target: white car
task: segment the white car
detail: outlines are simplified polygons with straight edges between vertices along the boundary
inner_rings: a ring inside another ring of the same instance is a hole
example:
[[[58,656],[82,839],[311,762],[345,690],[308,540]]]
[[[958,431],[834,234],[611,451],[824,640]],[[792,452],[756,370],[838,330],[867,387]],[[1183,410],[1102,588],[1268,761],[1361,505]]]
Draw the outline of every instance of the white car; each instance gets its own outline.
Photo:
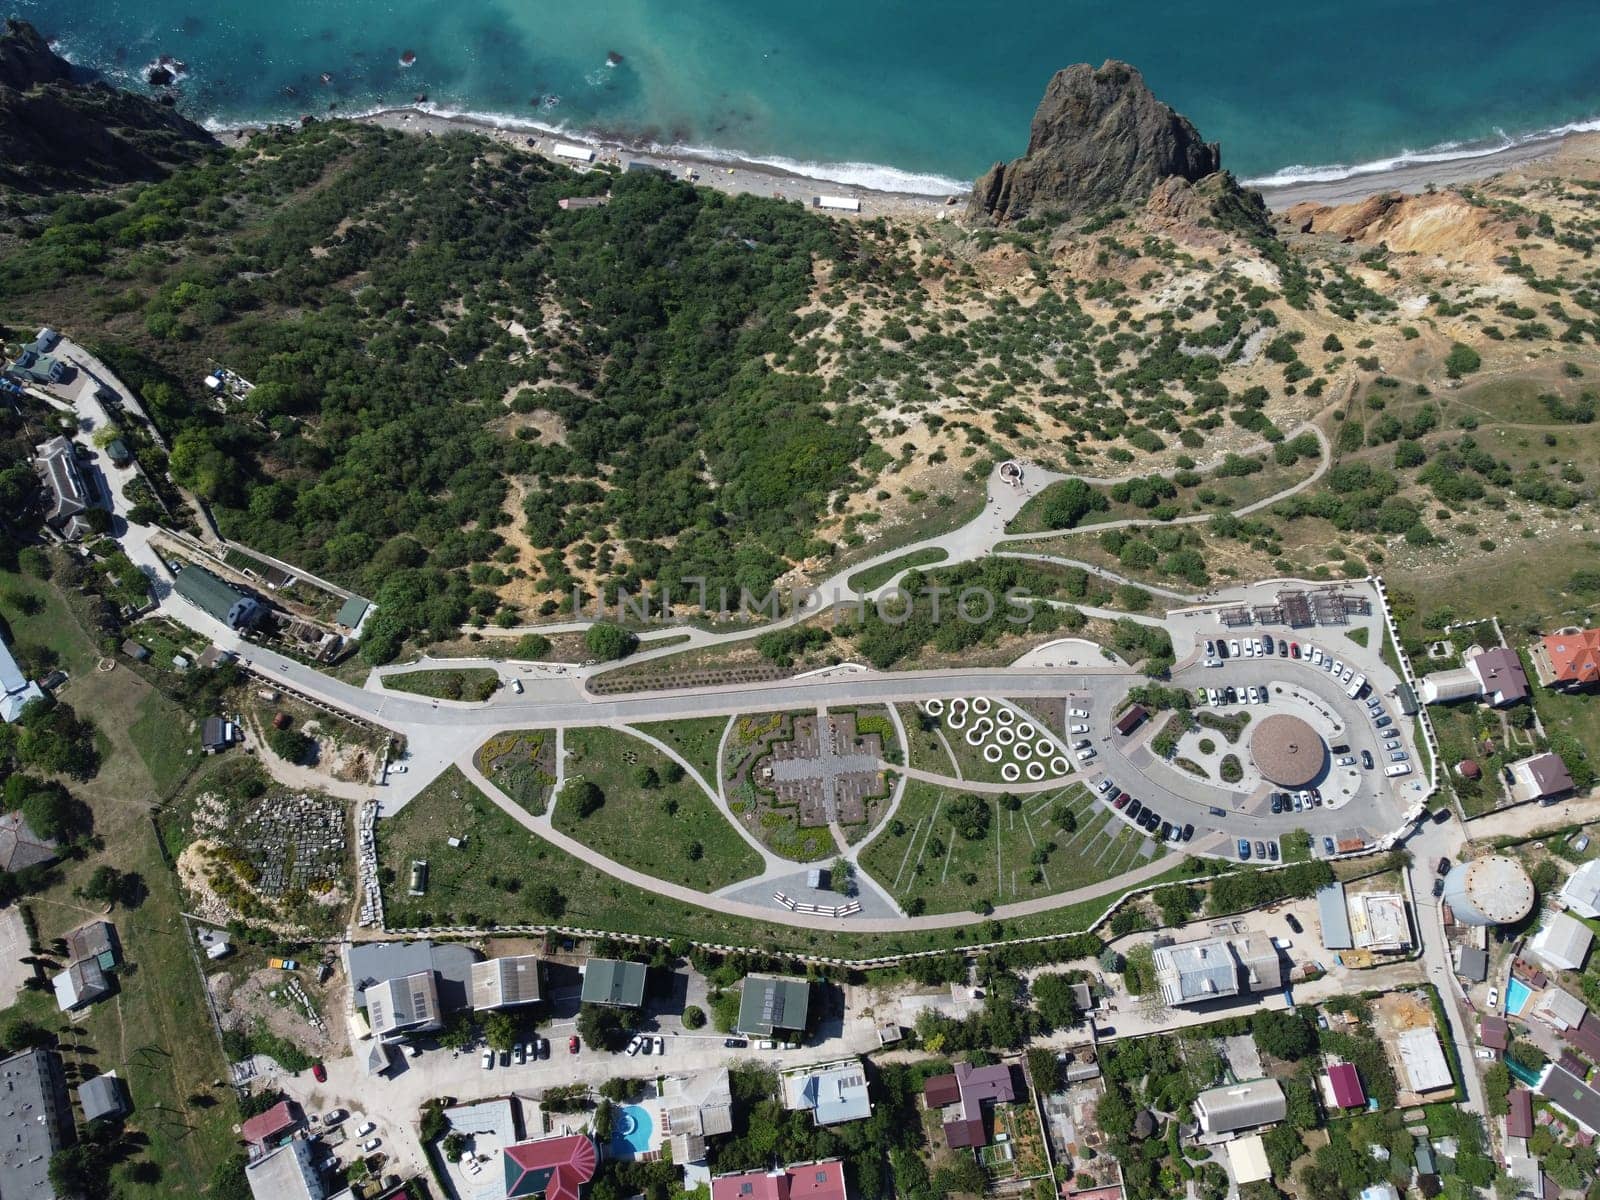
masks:
[[[1073,734],[1086,734],[1090,732],[1090,725],[1080,723],[1071,726],[1069,732]]]
[[[1312,647],[1310,653],[1310,660],[1314,666],[1319,666],[1322,664],[1324,657],[1320,648]]]
[[[1208,695],[1209,703],[1213,706],[1219,706],[1224,703],[1224,696],[1220,689],[1209,689]]]
[[[361,1147],[363,1151],[369,1153],[378,1149],[382,1143],[380,1138],[374,1137],[363,1143]]]
[[[1112,790],[1116,786],[1110,778],[1102,778],[1097,785],[1097,788],[1100,793],[1105,794]]]
[[[1494,1054],[1489,1048],[1480,1047],[1475,1050],[1476,1057],[1482,1060],[1491,1061],[1494,1059]]]
[[[1230,655],[1236,658],[1240,656],[1240,642],[1236,639],[1230,639],[1229,644]]]
[[[634,1056],[638,1055],[642,1046],[642,1040],[640,1036],[636,1035],[631,1038],[626,1048],[626,1053],[630,1056]]]
[[[1092,748],[1088,748],[1077,751],[1075,755],[1078,761],[1085,762],[1089,761],[1096,757],[1096,751]]]
[[[1087,718],[1089,714],[1088,710],[1077,708],[1069,708],[1069,716],[1076,718]]]
[[[398,764],[392,764],[389,768],[390,774],[405,774],[408,770],[408,766],[402,762]]]
[[[353,1136],[358,1139],[366,1136],[372,1133],[375,1129],[375,1123],[370,1121],[362,1123],[355,1131]]]
[[[516,1065],[524,1065],[526,1061],[526,1056],[522,1044],[515,1045],[513,1058]]]
[[[480,1063],[482,1070],[492,1070],[495,1064],[495,1053],[491,1050],[485,1050],[482,1055]]]
[[[1340,680],[1347,685],[1354,681],[1354,672],[1352,668],[1347,665],[1340,674]]]
[[[1490,1010],[1498,1011],[1499,994],[1497,986],[1490,986],[1488,993],[1488,1006]]]
[[[663,1035],[656,1035],[654,1039],[654,1049],[657,1056],[663,1055],[665,1044]]]
[[[511,684],[512,690],[517,694],[523,694],[523,685],[520,679],[512,679]]]
[[[1248,658],[1257,657],[1257,643],[1252,640],[1247,640],[1244,645],[1244,656]]]

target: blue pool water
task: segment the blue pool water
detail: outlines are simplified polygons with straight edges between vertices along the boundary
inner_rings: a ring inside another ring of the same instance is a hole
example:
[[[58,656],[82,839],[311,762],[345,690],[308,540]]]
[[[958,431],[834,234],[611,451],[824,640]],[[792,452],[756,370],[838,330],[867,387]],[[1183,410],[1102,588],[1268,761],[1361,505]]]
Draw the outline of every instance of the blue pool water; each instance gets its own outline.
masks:
[[[1530,988],[1521,981],[1513,977],[1509,980],[1506,990],[1506,1011],[1512,1015],[1520,1015],[1532,993]]]
[[[621,1108],[617,1114],[609,1143],[609,1150],[613,1157],[630,1159],[645,1153],[650,1147],[653,1130],[653,1118],[647,1109],[637,1105],[629,1105]]]

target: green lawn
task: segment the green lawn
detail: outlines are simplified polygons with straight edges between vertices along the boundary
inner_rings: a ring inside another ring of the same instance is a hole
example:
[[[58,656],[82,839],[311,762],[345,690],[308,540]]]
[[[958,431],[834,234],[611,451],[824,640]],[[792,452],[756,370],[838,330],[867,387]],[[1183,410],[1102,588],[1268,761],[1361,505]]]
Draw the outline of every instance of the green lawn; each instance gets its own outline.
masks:
[[[579,817],[572,805],[556,804],[555,825],[606,857],[664,879],[710,892],[761,872],[761,859],[687,774],[674,783],[666,782],[670,759],[655,748],[615,729],[587,728],[566,731],[566,778],[577,776],[600,787],[606,802],[588,817]],[[654,787],[640,786],[635,773],[653,769],[660,782]]]
[[[1023,799],[1019,809],[1006,809],[996,797],[977,797],[991,814],[985,836],[972,841],[956,830],[948,817],[948,806],[964,797],[960,790],[911,780],[895,818],[861,855],[862,866],[909,911],[920,898],[925,912],[966,911],[986,903],[995,906],[1072,889],[1104,880],[1149,860],[1140,853],[1146,839],[1122,822],[1112,823],[1108,809],[1093,805],[1086,789],[1079,784]],[[1072,811],[1077,829],[1070,833],[1056,823],[1055,812],[1061,805]]]
[[[40,612],[27,616],[8,600],[5,610],[15,636],[25,644],[49,645],[74,678],[61,697],[98,724],[105,758],[98,776],[69,787],[92,808],[99,848],[59,866],[59,882],[26,902],[34,912],[45,944],[97,914],[73,894],[98,866],[109,863],[142,879],[146,893],[139,906],[112,912],[128,965],[120,974],[120,993],[91,1007],[64,1041],[70,1081],[89,1065],[101,1072],[114,1070],[127,1082],[134,1108],[128,1128],[148,1141],[142,1150],[113,1173],[123,1196],[136,1200],[203,1193],[213,1166],[236,1147],[230,1127],[240,1119],[229,1088],[212,1089],[212,1081],[226,1077],[226,1067],[207,1015],[201,982],[187,947],[176,880],[162,857],[149,807],[183,778],[190,719],[123,666],[102,674],[93,670],[100,653],[75,615],[77,601],[38,581],[0,572],[0,595],[28,594],[43,602]],[[25,992],[0,1021],[27,1016],[54,1032],[64,1023],[49,993]]]
[[[696,768],[709,785],[718,787],[717,766],[720,741],[730,718],[724,717],[694,718],[638,724],[636,728],[673,747],[682,758]]]
[[[936,718],[926,717],[917,705],[908,703],[896,705],[908,740],[908,765],[914,768],[955,778],[954,764],[939,736]],[[925,718],[931,728],[922,727]]]
[[[498,672],[491,668],[461,668],[456,669],[422,670],[381,676],[385,688],[418,694],[432,698],[477,701],[485,700],[499,688]]]
[[[934,547],[930,547],[907,553],[882,564],[861,571],[849,577],[848,586],[852,591],[863,593],[873,591],[907,569],[927,566],[942,562],[949,556],[945,550]]]
[[[731,916],[709,906],[686,905],[622,883],[554,847],[517,824],[452,768],[378,828],[379,858],[384,875],[387,923],[393,929],[448,923],[553,924],[651,936],[678,935],[701,943],[738,945],[776,953],[791,952],[862,958],[907,952],[960,947],[979,942],[1083,931],[1117,900],[1114,894],[1022,918],[920,932],[856,935],[847,930],[808,930]],[[559,890],[565,902],[559,915],[535,910],[522,880],[546,881]],[[412,858],[426,858],[430,863],[429,894],[415,899],[394,882],[405,878]],[[467,837],[466,847],[454,851],[445,844],[447,836]],[[1183,877],[1184,866],[1177,864],[1155,882]]]
[[[969,709],[965,723],[960,729],[948,727],[948,711],[936,718],[958,766],[961,779],[993,783],[1004,782],[1001,771],[1002,764],[1009,761],[1024,765],[1011,755],[1009,747],[1002,746],[1003,756],[999,762],[990,762],[983,756],[983,747],[970,744],[966,738],[974,718]],[[938,744],[937,734],[923,735],[931,738],[941,753],[934,760],[945,759],[941,766],[925,768],[951,774],[948,755],[943,754],[943,746]],[[1040,722],[1019,708],[1023,718],[1038,729]],[[1028,785],[1025,778],[1015,781],[1020,788]],[[1045,735],[1037,731],[1031,740],[1036,742]],[[993,733],[985,741],[993,741]],[[1022,721],[1013,721],[1013,728]],[[988,716],[993,719],[995,709]]]

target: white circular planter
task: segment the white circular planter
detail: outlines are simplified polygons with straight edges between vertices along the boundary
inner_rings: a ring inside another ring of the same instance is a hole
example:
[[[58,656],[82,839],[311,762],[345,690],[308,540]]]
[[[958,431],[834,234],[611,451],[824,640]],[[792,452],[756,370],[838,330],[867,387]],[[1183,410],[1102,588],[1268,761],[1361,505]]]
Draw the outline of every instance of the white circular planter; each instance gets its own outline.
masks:
[[[1024,761],[1033,757],[1033,751],[1031,746],[1026,742],[1018,740],[1012,748],[1012,754],[1019,761]]]
[[[1044,759],[1051,757],[1054,752],[1055,747],[1051,741],[1047,739],[1040,739],[1034,746],[1034,752],[1039,758]]]
[[[994,724],[991,718],[985,717],[977,717],[973,724],[973,728],[979,732],[981,736],[987,736],[994,730]]]
[[[950,710],[953,714],[957,712],[966,713],[968,706],[968,701],[964,698],[957,698],[950,700]]]
[[[964,710],[958,710],[952,705],[948,715],[945,719],[945,723],[952,729],[960,729],[966,726],[966,716]]]
[[[1036,760],[1027,763],[1025,768],[1027,776],[1030,781],[1038,781],[1044,779],[1045,775],[1045,766]]]
[[[986,697],[976,697],[971,702],[973,711],[981,715],[988,714],[993,707],[992,701]]]
[[[997,745],[989,744],[984,747],[982,752],[984,760],[990,763],[994,763],[999,762],[1002,756],[1002,751]]]
[[[982,745],[986,740],[984,731],[976,724],[973,728],[969,729],[965,736],[966,743],[975,747]]]
[[[996,710],[996,720],[1002,724],[1009,725],[1013,723],[1016,719],[1016,714],[1010,709],[1006,707],[1001,707]]]
[[[1016,734],[1019,740],[1028,740],[1034,738],[1038,732],[1032,724],[1024,721],[1015,726]]]
[[[1007,782],[1015,782],[1019,780],[1021,773],[1020,769],[1016,764],[1008,762],[1002,765],[1001,770],[1002,779]]]
[[[1011,746],[1016,740],[1015,734],[1011,728],[1002,726],[994,731],[994,739],[1002,746]]]
[[[1056,777],[1065,776],[1069,773],[1070,767],[1068,760],[1063,756],[1057,756],[1051,760],[1050,766]]]
[[[931,715],[937,716],[941,714],[944,710],[945,705],[943,700],[935,698],[925,702],[923,706],[924,711]]]

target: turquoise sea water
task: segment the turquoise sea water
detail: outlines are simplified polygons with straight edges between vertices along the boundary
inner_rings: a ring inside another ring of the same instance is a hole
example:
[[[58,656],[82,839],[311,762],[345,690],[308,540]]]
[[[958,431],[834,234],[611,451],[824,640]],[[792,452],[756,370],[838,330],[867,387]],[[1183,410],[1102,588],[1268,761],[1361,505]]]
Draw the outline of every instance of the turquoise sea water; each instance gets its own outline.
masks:
[[[1327,178],[1422,151],[1454,156],[1571,124],[1600,128],[1600,47],[1595,0],[1546,0],[1527,6],[1492,0],[1320,0],[1298,5],[1264,5],[1251,0],[1054,0],[1022,5],[991,0],[753,0],[255,0],[12,0],[12,12],[32,20],[73,61],[135,86],[143,64],[166,53],[187,63],[181,106],[190,116],[220,125],[405,103],[422,91],[440,108],[810,165],[812,173],[869,185],[954,188],[1024,148],[1032,112],[1052,71],[1074,62],[1124,57],[1142,70],[1156,91],[1223,145],[1224,163],[1246,178],[1304,174]]]

